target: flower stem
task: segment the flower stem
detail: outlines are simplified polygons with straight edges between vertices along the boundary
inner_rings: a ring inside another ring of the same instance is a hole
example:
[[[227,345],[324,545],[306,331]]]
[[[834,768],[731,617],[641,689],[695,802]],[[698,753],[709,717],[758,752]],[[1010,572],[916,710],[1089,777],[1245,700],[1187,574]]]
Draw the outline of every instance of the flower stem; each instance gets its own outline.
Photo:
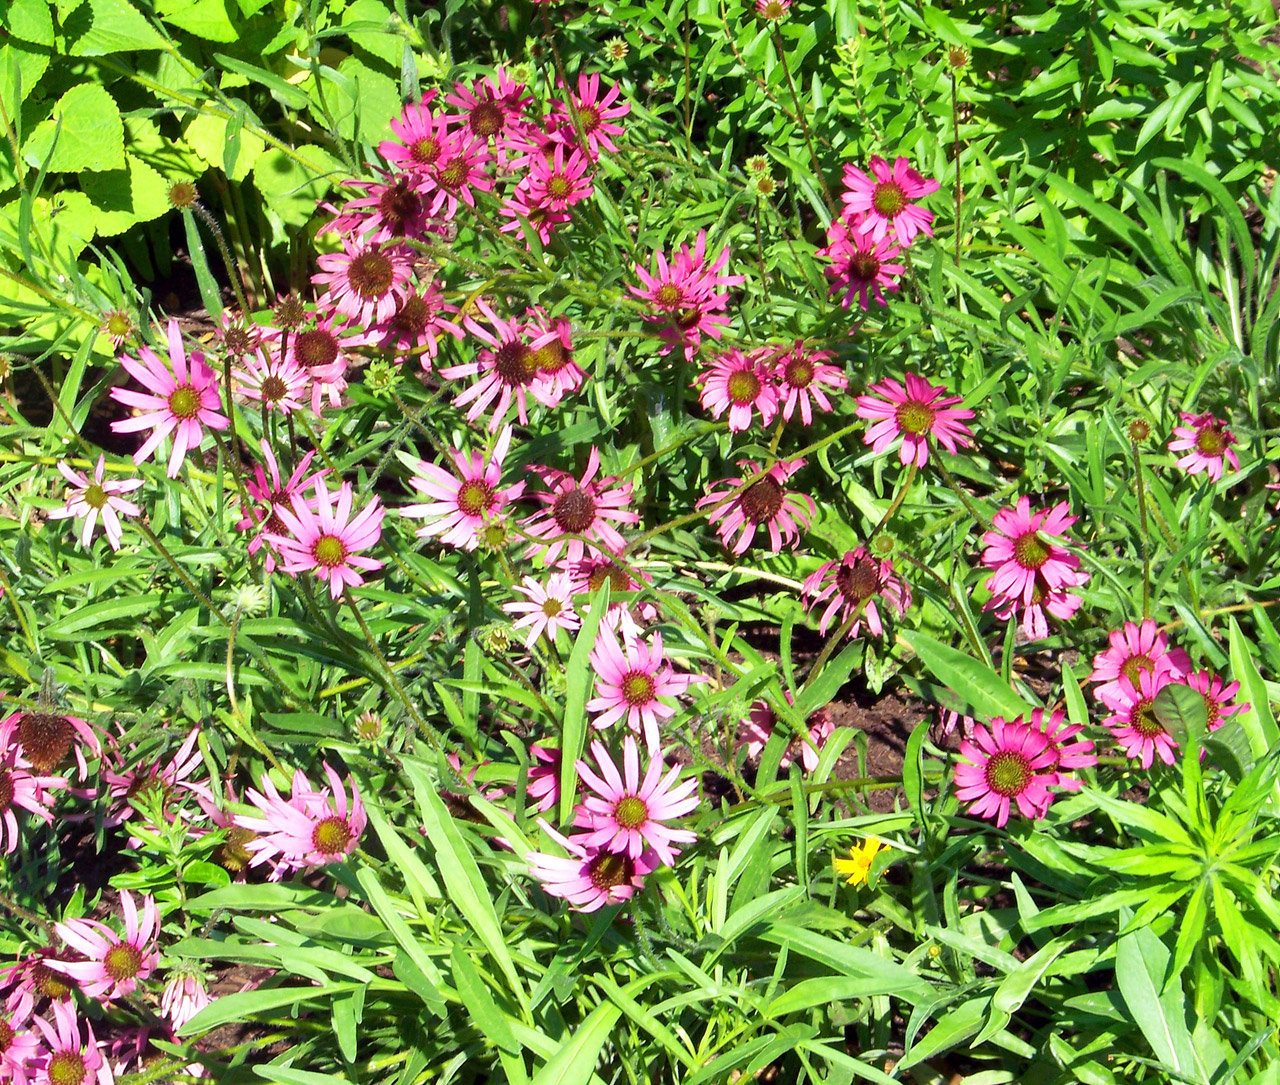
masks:
[[[889,507],[867,537],[864,544],[869,549],[872,542],[900,507],[912,485],[918,472],[918,467],[912,463],[902,484]]]
[[[989,526],[990,518],[980,512],[973,503],[971,498],[945,466],[939,456],[934,456],[933,461],[944,482],[958,497],[968,513],[979,525]]]
[[[810,128],[803,107],[800,102],[790,70],[785,47],[780,30],[775,27],[774,34],[774,43],[777,50],[797,115],[811,159],[814,171],[821,185],[827,203],[833,217],[837,217],[839,211],[830,190],[815,149]]]
[[[804,681],[801,686],[802,693],[818,675],[837,644],[842,641],[859,617],[860,612],[856,612],[845,619],[840,626],[826,642],[808,672]]]
[[[1143,567],[1143,585],[1142,610],[1144,620],[1150,618],[1150,588],[1151,574],[1147,516],[1142,460],[1138,440],[1130,439],[1134,463],[1136,490],[1137,495]]]

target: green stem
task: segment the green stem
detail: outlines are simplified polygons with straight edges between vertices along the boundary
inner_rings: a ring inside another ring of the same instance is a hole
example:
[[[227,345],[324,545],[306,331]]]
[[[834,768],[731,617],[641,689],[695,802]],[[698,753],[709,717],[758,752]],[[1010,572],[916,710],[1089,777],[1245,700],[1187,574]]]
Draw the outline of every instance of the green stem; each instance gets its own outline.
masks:
[[[864,544],[869,550],[875,538],[901,506],[916,477],[918,470],[916,464],[912,463],[903,482],[889,507],[867,537]]]
[[[811,132],[803,107],[800,102],[790,70],[785,47],[780,30],[775,27],[774,34],[774,41],[797,115],[811,159],[814,171],[819,181],[829,208],[834,218],[838,213],[838,208],[829,187],[814,146]]]
[[[1151,574],[1145,488],[1142,472],[1142,462],[1139,442],[1131,437],[1131,446],[1134,463],[1136,489],[1138,504],[1143,570],[1143,581],[1142,610],[1144,620],[1150,618],[1150,592]]]
[[[935,454],[932,460],[944,482],[957,496],[971,517],[980,525],[989,526],[991,522],[989,517],[980,512],[973,503],[971,498],[945,466],[935,448]]]

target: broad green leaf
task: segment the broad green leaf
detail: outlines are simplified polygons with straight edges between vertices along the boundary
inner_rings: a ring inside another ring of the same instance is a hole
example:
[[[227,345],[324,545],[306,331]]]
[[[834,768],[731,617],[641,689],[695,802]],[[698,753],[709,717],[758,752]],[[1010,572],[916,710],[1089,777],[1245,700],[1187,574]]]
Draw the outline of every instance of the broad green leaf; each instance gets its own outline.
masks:
[[[336,176],[344,170],[339,160],[322,148],[314,145],[304,145],[296,149],[304,158],[330,175],[321,175],[304,166],[294,158],[274,147],[262,154],[256,161],[253,171],[254,181],[267,204],[288,225],[296,226],[307,222],[316,212],[317,201],[325,196],[332,187],[331,176]]]
[[[980,713],[989,716],[1001,716],[1009,720],[1029,713],[1033,706],[1024,701],[1000,676],[972,657],[937,641],[918,631],[901,631],[897,637],[914,651],[926,668],[950,689]]]
[[[596,1079],[594,1068],[602,1048],[609,1038],[615,1024],[621,1015],[621,1010],[611,1003],[600,1003],[555,1054],[550,1057],[532,1080],[532,1085],[587,1085]]]
[[[205,40],[230,43],[237,40],[239,33],[233,20],[233,10],[225,0],[166,0],[158,9],[163,21]]]
[[[329,997],[364,987],[363,983],[345,982],[253,990],[220,996],[177,1031],[180,1036],[198,1035],[224,1024],[244,1021],[255,1015],[286,1007],[294,1007],[309,1003],[324,1003]]]
[[[170,185],[157,171],[131,154],[126,154],[124,169],[96,172],[85,172],[80,179],[80,187],[93,203],[96,230],[102,236],[112,236],[123,232],[138,222],[146,222],[165,214],[170,208],[168,197]]]
[[[87,0],[93,17],[89,28],[70,45],[69,54],[75,56],[96,56],[166,48],[165,40],[129,0]]]
[[[1234,716],[1247,735],[1255,758],[1260,758],[1280,745],[1280,730],[1272,713],[1266,685],[1253,659],[1237,621],[1232,617],[1229,628],[1229,645],[1232,676],[1241,684],[1240,699],[1247,699],[1250,704],[1249,709]]]
[[[23,148],[23,159],[33,167],[45,166],[51,172],[110,171],[126,169],[123,123],[116,102],[104,87],[96,83],[83,83],[66,91],[54,107],[52,117],[34,128]]]
[[[1207,725],[1207,713],[1203,697],[1200,692],[1183,683],[1170,683],[1157,692],[1153,705],[1155,716],[1179,745],[1184,748],[1190,745],[1196,749]]]

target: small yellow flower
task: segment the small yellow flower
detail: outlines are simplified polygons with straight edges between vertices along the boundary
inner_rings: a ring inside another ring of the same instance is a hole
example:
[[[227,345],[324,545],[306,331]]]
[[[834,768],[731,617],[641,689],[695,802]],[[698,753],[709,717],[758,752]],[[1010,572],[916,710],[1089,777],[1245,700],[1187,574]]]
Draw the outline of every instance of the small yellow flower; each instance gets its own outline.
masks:
[[[868,837],[859,844],[851,848],[848,857],[833,855],[834,868],[838,876],[847,877],[847,885],[856,885],[866,882],[875,856],[883,848],[888,848],[876,837]]]

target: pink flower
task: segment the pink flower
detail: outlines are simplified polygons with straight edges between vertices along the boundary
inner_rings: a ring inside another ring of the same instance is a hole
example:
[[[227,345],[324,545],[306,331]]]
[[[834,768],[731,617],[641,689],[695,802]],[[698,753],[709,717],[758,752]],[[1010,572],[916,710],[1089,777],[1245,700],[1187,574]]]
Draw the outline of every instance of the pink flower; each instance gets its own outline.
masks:
[[[487,141],[480,138],[468,138],[464,133],[452,133],[445,141],[441,155],[430,171],[424,186],[428,191],[428,213],[450,219],[455,216],[460,202],[475,207],[475,192],[492,191],[494,181],[487,170],[491,157],[487,149]]]
[[[395,312],[410,279],[410,261],[406,250],[399,247],[344,239],[342,252],[323,254],[316,259],[321,270],[312,276],[312,283],[327,289],[318,302],[321,308],[332,307],[342,314],[366,326],[387,321]]]
[[[21,834],[14,811],[15,806],[25,809],[47,824],[53,821],[49,806],[53,796],[45,793],[67,788],[67,780],[57,776],[36,775],[29,771],[17,745],[6,740],[0,748],[0,843],[5,854],[11,854],[16,850]]]
[[[535,540],[525,553],[531,557],[542,553],[547,564],[553,563],[564,547],[568,561],[581,561],[586,555],[594,556],[602,550],[618,554],[625,546],[625,540],[613,524],[636,524],[640,516],[624,507],[631,501],[633,486],[629,483],[620,483],[615,476],[605,476],[595,480],[600,461],[598,449],[592,445],[585,471],[579,480],[568,473],[548,467],[536,466],[530,469],[540,476],[551,491],[534,495],[545,507],[524,522],[525,531]]]
[[[532,744],[529,749],[534,761],[528,771],[528,779],[526,794],[529,799],[538,801],[538,811],[545,812],[555,807],[559,800],[559,782],[562,754],[558,748],[550,748]]]
[[[1008,622],[1015,619],[1021,612],[1020,627],[1026,639],[1033,641],[1049,636],[1048,614],[1062,621],[1071,619],[1083,603],[1079,597],[1062,590],[1048,590],[1042,578],[1037,576],[1034,583],[1031,602],[1025,605],[1020,596],[995,596],[984,604],[983,611],[993,611],[1000,620]],[[1078,572],[1072,575],[1071,586],[1080,586],[1088,581],[1089,575],[1083,572]]]
[[[576,147],[570,148],[567,160],[565,144],[556,143],[550,159],[537,154],[532,157],[526,181],[527,198],[536,204],[557,212],[562,212],[593,195],[593,187],[590,175],[590,160]]]
[[[86,961],[49,960],[49,967],[71,977],[79,983],[86,996],[109,1002],[136,992],[139,982],[147,979],[155,969],[158,959],[156,944],[160,920],[155,898],[144,894],[141,923],[132,895],[126,890],[121,890],[120,899],[126,934],[122,939],[107,925],[95,920],[75,919],[54,925],[58,935],[70,948],[87,957]]]
[[[528,186],[522,182],[503,202],[499,209],[499,216],[508,220],[499,227],[500,232],[524,236],[524,221],[535,231],[544,246],[550,243],[554,228],[572,221],[568,212],[558,212],[536,203]],[[532,247],[526,237],[525,244],[527,249]]]
[[[202,972],[185,971],[173,973],[165,985],[161,998],[161,1013],[169,1022],[175,1033],[213,1001],[208,992],[206,979]]]
[[[380,346],[385,350],[393,350],[397,355],[416,352],[419,364],[424,372],[430,371],[432,360],[438,355],[440,338],[447,334],[460,341],[464,336],[463,329],[443,315],[454,312],[453,307],[445,304],[438,288],[431,282],[406,292],[400,299],[395,313],[375,330],[382,335]]]
[[[832,356],[829,351],[807,350],[798,338],[793,347],[778,355],[774,364],[774,379],[777,384],[783,418],[789,421],[798,407],[803,425],[812,424],[812,411],[814,402],[822,411],[829,412],[833,409],[823,387],[825,385],[836,391],[845,392],[848,382],[846,376],[838,367],[828,364]]]
[[[260,402],[265,410],[277,410],[283,415],[302,409],[304,401],[309,397],[310,375],[288,356],[270,355],[258,349],[254,354],[245,357],[233,371],[233,383],[236,391],[248,399]]]
[[[426,203],[418,191],[412,174],[391,175],[378,171],[385,181],[347,180],[344,185],[363,191],[365,195],[345,202],[341,211],[320,232],[335,232],[341,235],[353,235],[369,242],[377,243],[406,238],[421,238],[430,231],[432,224],[426,210]]]
[[[643,318],[647,321],[662,325],[658,335],[669,343],[664,353],[676,345],[682,345],[689,359],[696,351],[704,333],[718,340],[729,320],[723,312],[728,302],[729,293],[721,288],[744,282],[744,276],[724,275],[720,273],[729,260],[729,249],[726,245],[712,265],[706,265],[706,233],[702,230],[697,236],[694,251],[683,244],[670,266],[661,252],[655,253],[656,271],[651,275],[637,263],[634,270],[645,288],[627,287],[633,295],[652,304],[652,311]]]
[[[522,585],[513,585],[513,589],[527,597],[525,601],[516,601],[503,604],[503,611],[513,615],[524,615],[513,623],[513,629],[528,628],[524,647],[531,650],[537,638],[545,633],[553,644],[558,630],[571,631],[580,627],[580,619],[572,607],[573,581],[566,573],[552,574],[545,586],[534,577],[526,576]]]
[[[0,1012],[0,1082],[13,1082],[17,1085],[27,1085],[33,1072],[32,1064],[37,1063],[42,1053],[42,1045],[38,1034],[29,1027],[33,1000],[29,992],[20,991],[9,997],[4,1012]]]
[[[792,0],[756,0],[755,9],[758,16],[766,21],[780,21],[790,9]]]
[[[807,461],[801,460],[776,463],[760,478],[735,496],[731,496],[744,482],[743,478],[722,479],[697,503],[696,508],[709,508],[708,523],[719,524],[718,531],[723,545],[734,554],[742,554],[752,545],[757,529],[767,529],[771,551],[778,553],[784,542],[793,545],[816,511],[812,501],[807,495],[785,491],[784,486]],[[755,461],[742,460],[737,464],[749,477],[760,472]],[[731,546],[730,538],[739,531],[737,540]]]
[[[48,513],[48,519],[83,518],[80,539],[82,547],[89,548],[99,515],[111,550],[117,551],[123,538],[119,516],[139,516],[141,509],[118,495],[134,491],[143,485],[143,479],[105,481],[105,455],[100,455],[96,465],[92,481],[83,474],[71,470],[65,461],[59,460],[57,466],[60,473],[74,489],[66,496],[65,507]]]
[[[1146,619],[1140,624],[1126,621],[1122,629],[1109,634],[1110,648],[1095,656],[1089,681],[1099,683],[1093,694],[1113,711],[1131,699],[1121,691],[1120,679],[1127,678],[1131,686],[1137,686],[1140,672],[1147,671],[1181,681],[1191,670],[1191,662],[1186,652],[1179,648],[1169,649],[1167,637],[1152,620]]]
[[[1103,721],[1127,757],[1139,759],[1144,770],[1150,767],[1156,754],[1169,766],[1174,762],[1173,751],[1178,745],[1156,716],[1154,710],[1154,699],[1159,690],[1173,681],[1169,673],[1140,670],[1136,686],[1123,676],[1119,680],[1119,689],[1112,706],[1114,714]]]
[[[956,795],[959,801],[970,803],[968,814],[993,819],[998,828],[1007,824],[1012,801],[1024,818],[1042,819],[1053,799],[1047,788],[1058,782],[1054,767],[1058,762],[1058,756],[1045,732],[1021,722],[1021,716],[1011,724],[995,716],[989,729],[981,724],[975,725],[973,741],[961,741],[961,756],[968,760],[955,766]]]
[[[480,533],[501,514],[501,509],[524,493],[525,481],[520,481],[504,489],[500,487],[502,464],[511,443],[512,426],[505,426],[487,460],[482,453],[474,452],[469,455],[457,450],[450,451],[458,472],[456,476],[435,465],[409,459],[416,472],[409,482],[414,489],[432,500],[424,504],[405,506],[398,510],[402,516],[425,518],[428,522],[415,533],[422,538],[439,536],[442,544],[473,550],[478,546]]]
[[[993,519],[993,529],[983,534],[983,563],[995,571],[985,585],[993,594],[1020,601],[1025,605],[1032,605],[1038,582],[1048,592],[1078,585],[1079,558],[1051,540],[1062,536],[1077,518],[1069,515],[1069,505],[1063,501],[1049,510],[1031,513],[1028,497],[1019,498],[1014,509],[999,510]]]
[[[538,824],[563,848],[570,853],[570,857],[559,857],[540,852],[530,852],[528,858],[533,876],[540,881],[545,892],[565,899],[577,910],[590,913],[606,905],[620,904],[630,899],[643,884],[643,878],[662,864],[651,848],[636,858],[602,849],[585,847],[580,842],[584,837],[565,838],[540,818]]]
[[[277,546],[284,562],[283,570],[291,575],[310,570],[320,579],[328,582],[332,599],[338,599],[348,585],[354,587],[365,582],[357,570],[369,571],[381,568],[383,563],[358,553],[376,545],[380,538],[382,521],[385,513],[376,496],[355,516],[351,516],[353,493],[350,483],[342,483],[335,504],[331,502],[332,495],[321,480],[314,482],[315,512],[301,496],[293,496],[290,511],[279,505],[275,511],[293,537],[268,532],[265,537]]]
[[[806,734],[791,737],[779,760],[779,768],[787,769],[798,752],[805,773],[812,773],[819,767],[821,751],[836,728],[826,708],[820,708],[810,714],[806,722]],[[758,758],[777,727],[777,714],[764,700],[753,703],[743,729],[748,756]],[[789,705],[794,703],[794,697],[788,689],[783,693]]]
[[[340,381],[352,360],[348,348],[367,344],[369,339],[355,322],[351,322],[336,310],[313,314],[306,325],[287,336],[287,358],[304,371],[317,385]],[[266,336],[271,344],[279,343],[283,333],[273,329]],[[315,412],[320,413],[320,396],[313,393],[312,407]]]
[[[349,777],[351,796],[350,803],[341,780],[335,770],[327,762],[322,765],[331,787],[314,789],[300,769],[294,772],[291,798],[284,800],[267,774],[261,778],[262,791],[248,790],[246,798],[265,816],[233,815],[234,825],[258,834],[244,845],[253,855],[250,866],[274,862],[271,880],[277,880],[289,871],[328,865],[350,854],[355,848],[366,825],[366,813],[358,791]]]
[[[852,225],[842,219],[834,221],[828,229],[828,245],[815,253],[831,261],[831,265],[824,268],[824,274],[832,280],[831,292],[842,292],[841,306],[849,309],[856,294],[863,309],[869,309],[869,299],[873,298],[881,306],[886,305],[884,290],[898,290],[897,278],[905,272],[904,265],[889,262],[902,251],[897,243],[887,237],[875,239],[858,225]]]
[[[114,1085],[114,1077],[89,1021],[83,1021],[87,1038],[82,1038],[75,1009],[69,1002],[54,1002],[51,1007],[54,1020],[53,1025],[40,1016],[31,1019],[44,1036],[46,1049],[44,1057],[36,1064],[34,1079],[35,1085]]]
[[[1250,703],[1232,703],[1231,699],[1239,693],[1241,683],[1233,682],[1224,685],[1223,679],[1205,670],[1187,675],[1185,684],[1201,693],[1206,711],[1206,731],[1212,732],[1223,726],[1229,717],[1250,708]]]
[[[754,411],[759,411],[761,425],[769,425],[777,413],[779,405],[778,391],[771,374],[755,352],[746,356],[739,349],[733,348],[719,355],[697,379],[703,382],[700,403],[718,420],[727,408],[730,432],[744,431],[752,425]]]
[[[112,422],[114,432],[135,432],[148,429],[153,431],[133,457],[136,465],[151,457],[162,441],[172,433],[173,439],[166,476],[176,478],[188,449],[198,449],[204,436],[204,427],[216,430],[226,429],[230,421],[218,411],[221,405],[217,377],[200,352],[192,352],[189,365],[177,320],[170,319],[167,331],[171,371],[148,347],[139,348],[142,363],[124,356],[119,364],[148,391],[142,393],[122,388],[111,388],[111,396],[119,402],[144,411],[141,415]]]
[[[931,236],[933,213],[917,205],[913,202],[939,189],[939,181],[927,180],[908,164],[906,157],[898,156],[892,167],[882,157],[874,156],[869,160],[873,177],[848,163],[844,168],[845,191],[842,197],[847,213],[862,215],[873,240],[880,241],[890,233],[903,245],[909,245],[918,232]]]
[[[890,378],[868,387],[869,394],[857,397],[857,416],[874,422],[863,439],[878,454],[884,453],[900,436],[899,458],[902,464],[923,467],[928,459],[928,438],[930,434],[951,453],[956,454],[960,447],[972,446],[972,432],[961,420],[975,417],[971,410],[954,408],[963,399],[958,396],[945,396],[945,386],[934,386],[922,378],[909,373],[905,375],[905,386]]]
[[[88,770],[85,754],[86,748],[92,756],[101,756],[101,743],[92,728],[84,719],[45,710],[33,712],[19,711],[10,714],[0,724],[0,747],[7,747],[15,738],[25,761],[38,772],[46,773],[58,767],[74,749],[80,779],[85,780]]]
[[[1227,426],[1226,420],[1218,419],[1210,412],[1198,415],[1180,411],[1180,417],[1186,425],[1174,428],[1174,440],[1169,441],[1168,448],[1171,452],[1186,451],[1176,464],[1192,475],[1204,472],[1216,483],[1222,476],[1224,459],[1229,462],[1234,470],[1239,470],[1239,458],[1231,446],[1236,443],[1236,436]]]
[[[827,602],[820,620],[819,631],[823,635],[837,614],[840,623],[853,619],[848,636],[856,636],[864,619],[873,636],[883,636],[884,630],[876,599],[883,599],[901,617],[912,602],[911,588],[895,574],[891,560],[877,559],[861,545],[839,559],[824,563],[804,580],[803,592],[808,610]]]
[[[639,752],[634,737],[628,734],[623,740],[623,771],[620,775],[603,742],[592,741],[592,755],[601,772],[598,776],[583,759],[575,763],[581,780],[595,794],[586,796],[576,808],[574,826],[587,831],[580,839],[584,847],[596,846],[637,860],[650,848],[664,865],[673,865],[678,851],[672,844],[694,842],[697,834],[688,830],[673,829],[663,823],[687,814],[698,806],[697,777],[675,784],[683,768],[677,764],[663,777],[665,766],[658,747],[650,747],[648,767],[641,781]]]
[[[429,108],[437,93],[434,89],[428,91],[419,102],[406,105],[401,115],[390,120],[390,127],[400,142],[386,140],[379,144],[378,151],[389,163],[414,174],[423,174],[435,165],[443,151],[449,128],[447,118],[435,116]]]
[[[565,394],[576,391],[584,384],[587,374],[574,360],[570,321],[563,317],[550,318],[540,306],[525,310],[527,319],[521,330],[530,341],[531,363],[543,383],[543,392],[539,400],[550,407],[559,402]]]
[[[634,732],[643,732],[650,750],[659,747],[658,722],[674,716],[676,709],[659,698],[680,696],[695,679],[690,675],[676,674],[664,657],[661,633],[655,633],[649,646],[638,640],[626,639],[622,648],[611,631],[601,628],[590,656],[591,667],[596,679],[596,697],[586,703],[585,710],[595,714],[591,724],[598,730],[603,730],[622,720]]]
[[[499,65],[495,76],[476,81],[470,88],[459,82],[445,99],[447,103],[461,110],[460,120],[471,136],[483,140],[494,139],[500,148],[509,142],[514,127],[518,129],[525,124],[524,110],[534,99],[527,94],[525,86],[510,79],[504,67]]]
[[[50,962],[63,960],[64,952],[56,952],[49,946],[37,950],[16,963],[0,969],[0,986],[7,992],[6,1005],[11,1008],[24,999],[46,998],[55,1001],[71,1001],[76,985],[67,977],[49,967]]]
[[[1066,712],[1060,709],[1055,710],[1046,718],[1045,708],[1034,708],[1031,713],[1031,726],[1045,735],[1050,743],[1048,749],[1053,753],[1055,760],[1053,767],[1056,778],[1056,786],[1068,791],[1080,791],[1083,782],[1069,773],[1077,769],[1095,767],[1098,761],[1092,740],[1077,737],[1084,731],[1083,725],[1066,723]],[[1021,724],[1024,718],[1018,717],[1012,722]]]
[[[286,482],[282,482],[278,463],[268,442],[264,439],[259,446],[266,461],[270,479],[260,465],[255,465],[254,478],[246,481],[246,492],[257,504],[248,507],[236,525],[237,530],[243,531],[258,528],[248,547],[248,552],[255,555],[265,542],[269,548],[264,564],[267,573],[273,572],[276,566],[275,556],[279,545],[271,541],[271,536],[283,536],[288,529],[277,513],[279,507],[289,508],[295,498],[302,500],[305,490],[320,486],[320,481],[329,473],[326,467],[309,476],[305,475],[315,455],[314,450],[304,455]],[[314,507],[315,497],[307,502]]]
[[[137,745],[131,745],[127,752],[113,749],[104,760],[99,772],[112,802],[102,823],[109,828],[120,825],[133,817],[135,810],[130,800],[155,795],[160,799],[165,815],[172,820],[172,812],[167,809],[170,800],[178,797],[176,793],[185,792],[211,803],[216,800],[206,783],[194,782],[189,779],[203,764],[201,753],[196,747],[200,728],[194,727],[169,761],[159,757],[146,766],[138,766]]]
[[[629,113],[630,103],[618,102],[621,88],[615,84],[601,97],[601,82],[599,74],[579,74],[576,94],[570,93],[569,103],[553,101],[548,127],[554,137],[570,143],[577,143],[578,137],[572,111],[576,112],[591,155],[597,158],[603,149],[613,154],[618,151],[611,137],[624,134],[623,126],[613,123]]]

